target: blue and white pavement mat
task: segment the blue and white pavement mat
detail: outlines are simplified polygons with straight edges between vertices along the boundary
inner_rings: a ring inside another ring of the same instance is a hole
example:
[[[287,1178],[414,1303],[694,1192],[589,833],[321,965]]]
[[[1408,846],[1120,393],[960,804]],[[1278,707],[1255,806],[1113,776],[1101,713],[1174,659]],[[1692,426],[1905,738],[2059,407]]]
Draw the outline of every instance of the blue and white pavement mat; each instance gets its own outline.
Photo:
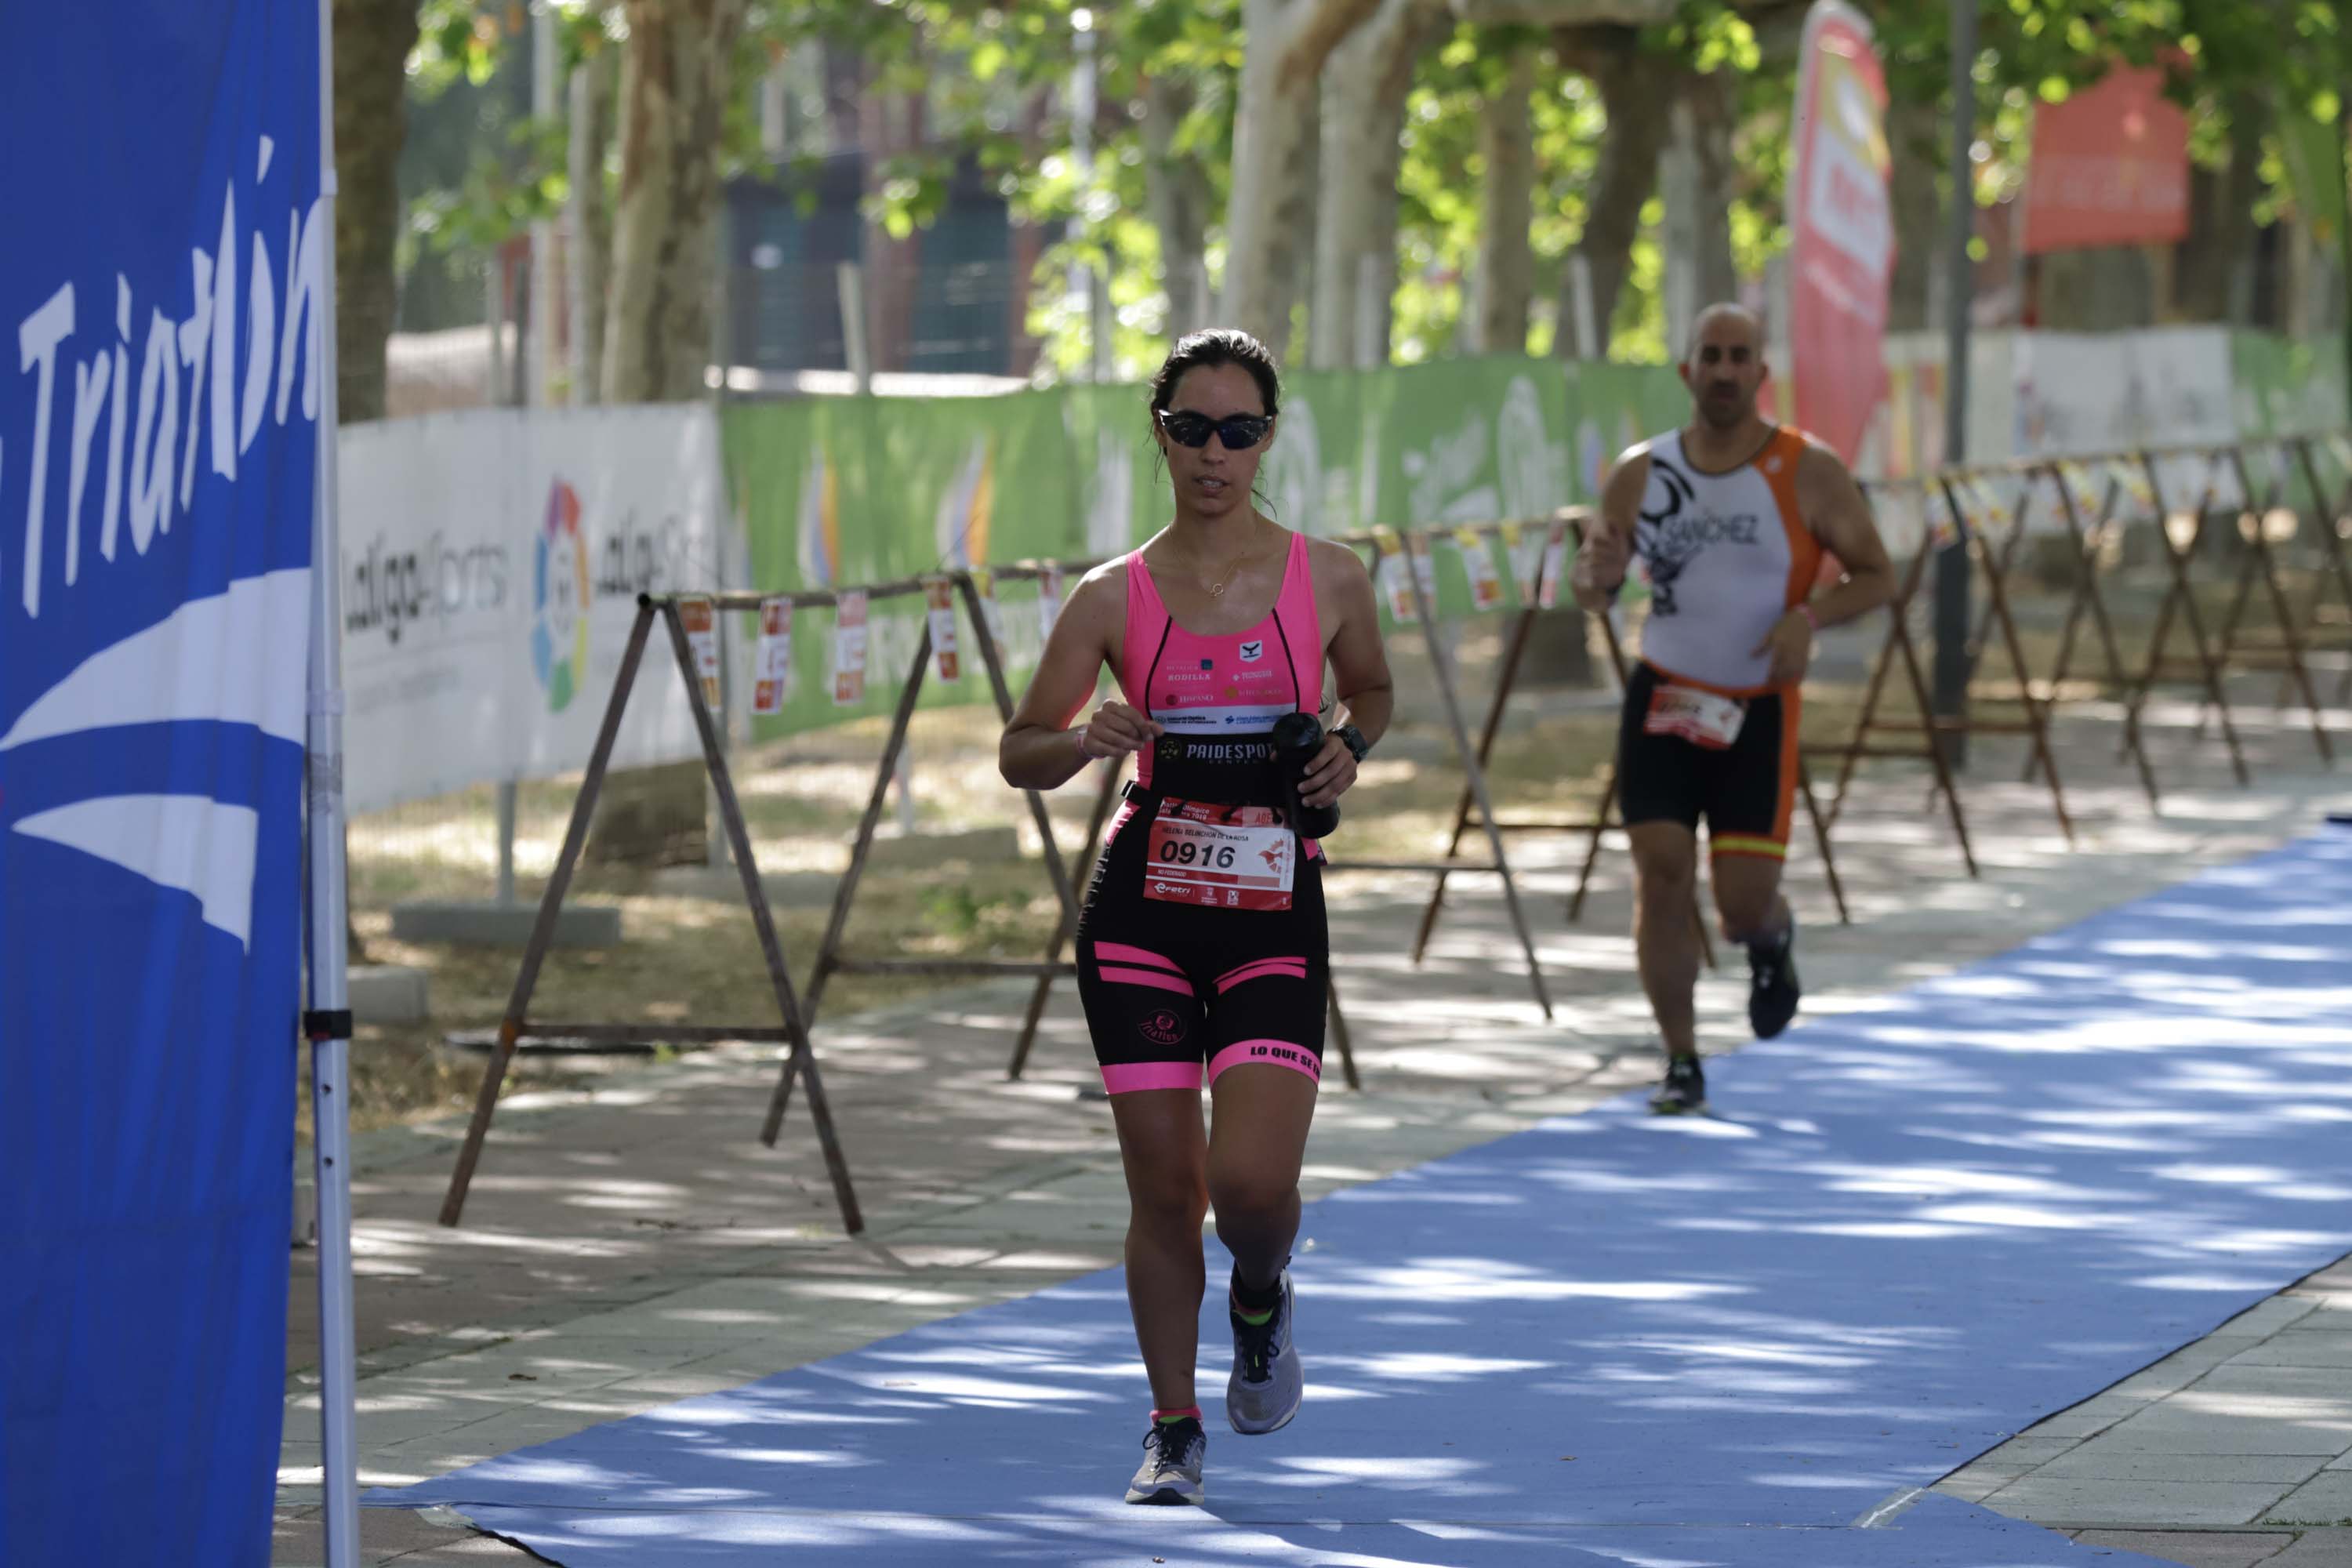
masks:
[[[1239,1438],[1211,1411],[1205,1512],[1122,1504],[1149,1402],[1116,1269],[890,1338],[864,1350],[509,1455],[371,1501],[410,1508],[440,1502],[562,1564],[921,1563],[1643,1564],[1644,1568],[2037,1568],[2134,1561],[1923,1489],[2021,1429],[2158,1359],[2352,1247],[2352,833],[2330,831],[2032,942],[2008,955],[1751,1047],[1714,1065],[1715,1120],[1653,1120],[1633,1095],[1314,1204],[1295,1275],[1309,1391],[1300,1419],[1271,1437]],[[1221,1387],[1227,1336],[1215,1291],[1203,1313],[1203,1388]]]

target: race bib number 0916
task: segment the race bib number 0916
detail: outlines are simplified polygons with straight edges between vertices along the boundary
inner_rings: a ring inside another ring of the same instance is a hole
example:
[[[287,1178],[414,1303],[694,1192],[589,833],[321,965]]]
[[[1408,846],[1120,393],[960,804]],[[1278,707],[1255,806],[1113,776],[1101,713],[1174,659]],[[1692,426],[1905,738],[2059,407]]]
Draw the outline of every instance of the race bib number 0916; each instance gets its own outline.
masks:
[[[1143,892],[1147,899],[1214,909],[1286,910],[1292,907],[1298,840],[1271,808],[1164,799],[1149,832]]]

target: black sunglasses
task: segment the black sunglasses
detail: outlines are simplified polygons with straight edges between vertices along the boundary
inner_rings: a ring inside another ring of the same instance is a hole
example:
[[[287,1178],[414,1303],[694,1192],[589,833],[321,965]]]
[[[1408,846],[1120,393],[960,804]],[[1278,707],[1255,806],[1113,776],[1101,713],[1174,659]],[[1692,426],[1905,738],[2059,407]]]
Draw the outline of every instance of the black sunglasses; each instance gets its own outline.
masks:
[[[1251,449],[1265,440],[1273,425],[1272,419],[1266,416],[1237,415],[1213,420],[1196,411],[1160,411],[1159,417],[1162,428],[1172,441],[1191,448],[1205,447],[1213,431],[1229,452]]]

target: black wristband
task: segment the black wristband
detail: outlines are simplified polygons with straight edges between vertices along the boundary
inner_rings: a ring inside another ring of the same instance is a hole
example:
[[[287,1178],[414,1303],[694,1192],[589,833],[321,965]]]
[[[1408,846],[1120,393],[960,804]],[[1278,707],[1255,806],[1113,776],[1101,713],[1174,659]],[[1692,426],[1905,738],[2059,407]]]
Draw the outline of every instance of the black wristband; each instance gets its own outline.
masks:
[[[1353,724],[1345,724],[1338,727],[1330,732],[1340,740],[1360,764],[1371,748],[1371,744]]]

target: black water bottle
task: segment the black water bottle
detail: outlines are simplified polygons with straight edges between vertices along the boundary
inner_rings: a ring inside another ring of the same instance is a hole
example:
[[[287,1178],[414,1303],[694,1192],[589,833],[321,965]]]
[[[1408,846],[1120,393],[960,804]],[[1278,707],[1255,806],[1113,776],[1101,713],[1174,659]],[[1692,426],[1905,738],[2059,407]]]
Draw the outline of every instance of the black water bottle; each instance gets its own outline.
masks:
[[[1269,735],[1272,765],[1279,781],[1290,822],[1300,839],[1319,839],[1331,834],[1339,825],[1340,814],[1337,804],[1311,808],[1300,800],[1300,779],[1324,745],[1324,731],[1316,714],[1295,710],[1276,720]]]

